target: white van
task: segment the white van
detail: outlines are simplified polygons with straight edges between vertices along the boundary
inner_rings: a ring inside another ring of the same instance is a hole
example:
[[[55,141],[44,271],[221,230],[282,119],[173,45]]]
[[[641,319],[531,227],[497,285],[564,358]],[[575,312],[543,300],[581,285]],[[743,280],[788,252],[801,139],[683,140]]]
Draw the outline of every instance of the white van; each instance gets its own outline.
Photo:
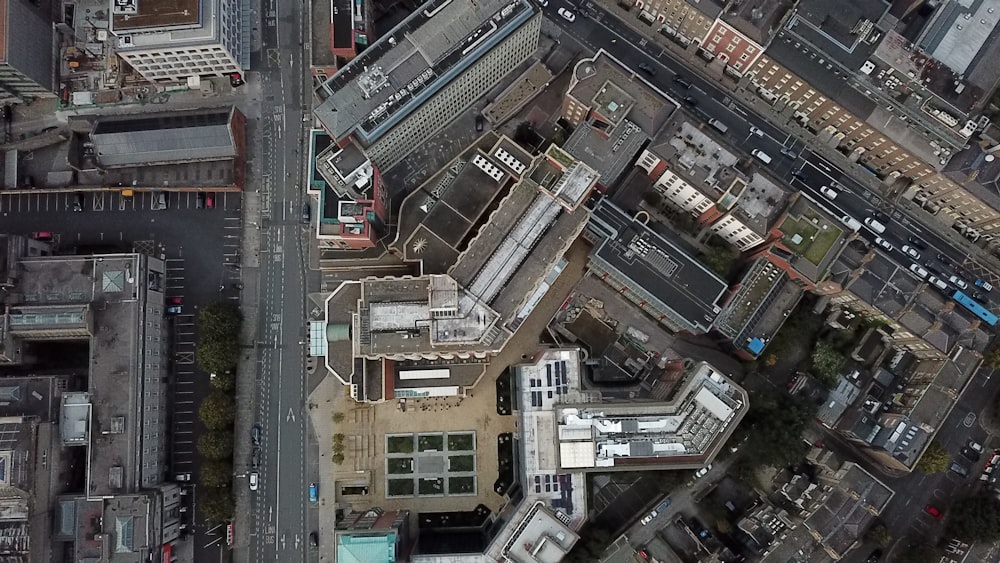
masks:
[[[939,278],[933,275],[928,278],[929,283],[930,283],[942,291],[947,291],[948,287],[947,283]]]
[[[752,155],[765,164],[769,164],[772,162],[772,158],[768,154],[764,152],[759,149],[753,149],[751,153]]]
[[[727,133],[728,128],[725,124],[720,121],[713,118],[708,120],[708,124],[723,134]]]
[[[861,227],[861,223],[849,215],[845,215],[839,220],[846,226],[850,229],[854,231],[859,231]]]
[[[878,234],[884,233],[886,229],[886,226],[877,220],[871,217],[864,218],[864,223],[873,231]]]

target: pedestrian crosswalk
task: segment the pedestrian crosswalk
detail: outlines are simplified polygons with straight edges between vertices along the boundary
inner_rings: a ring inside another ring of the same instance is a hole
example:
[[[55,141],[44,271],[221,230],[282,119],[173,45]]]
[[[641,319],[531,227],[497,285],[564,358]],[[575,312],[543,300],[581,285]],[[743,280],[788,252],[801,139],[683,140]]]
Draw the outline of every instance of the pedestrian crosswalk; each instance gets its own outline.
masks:
[[[225,209],[238,206],[239,194],[232,194],[224,192],[198,192],[134,191],[67,191],[61,192],[51,192],[0,194],[0,214],[47,213],[66,211],[73,212],[77,206],[81,212],[118,212],[163,210],[161,202],[166,204],[166,209],[187,209],[214,208]]]

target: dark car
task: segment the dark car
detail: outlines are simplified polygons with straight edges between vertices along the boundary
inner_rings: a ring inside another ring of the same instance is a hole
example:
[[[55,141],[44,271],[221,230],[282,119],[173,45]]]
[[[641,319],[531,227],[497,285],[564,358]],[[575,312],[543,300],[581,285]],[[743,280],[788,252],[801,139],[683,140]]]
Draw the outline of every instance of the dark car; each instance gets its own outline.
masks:
[[[643,72],[650,76],[656,76],[656,69],[650,65],[644,62],[640,62],[638,65],[638,69]]]
[[[302,210],[301,221],[304,224],[309,224],[311,220],[311,208],[309,204],[305,203]]]
[[[959,453],[971,461],[976,462],[980,460],[980,454],[974,450],[968,447],[963,447]]]
[[[309,542],[311,547],[318,547],[318,534],[315,532],[313,532],[309,534]]]
[[[691,96],[684,96],[683,101],[693,107],[698,105],[698,100],[695,98]]]
[[[260,464],[261,455],[261,451],[259,447],[253,447],[251,455],[251,467],[255,470],[259,468]]]
[[[962,477],[968,477],[968,470],[969,469],[957,462],[953,462],[948,469],[953,472]]]
[[[476,132],[482,132],[484,128],[484,119],[482,115],[477,115],[475,119],[475,128]]]
[[[913,245],[921,249],[926,250],[927,248],[927,243],[920,238],[912,235],[908,237],[908,241]]]
[[[251,430],[252,443],[256,446],[260,446],[261,429],[260,425],[254,425]]]
[[[693,85],[684,79],[681,75],[677,75],[672,79],[675,83],[685,88],[689,88]]]
[[[876,549],[871,552],[865,561],[865,563],[878,563],[881,559],[883,553],[881,549]]]
[[[72,210],[75,212],[82,212],[84,207],[85,199],[85,195],[81,192],[77,192],[75,195],[73,204],[72,205]]]

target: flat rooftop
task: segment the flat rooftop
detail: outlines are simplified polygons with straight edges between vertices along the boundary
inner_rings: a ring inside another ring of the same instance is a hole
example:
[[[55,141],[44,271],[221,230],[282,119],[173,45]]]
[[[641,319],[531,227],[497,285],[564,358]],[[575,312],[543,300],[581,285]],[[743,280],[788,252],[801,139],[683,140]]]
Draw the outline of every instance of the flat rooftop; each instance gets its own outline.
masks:
[[[677,103],[665,93],[655,87],[633,69],[629,68],[602,49],[593,58],[580,60],[573,69],[573,79],[567,94],[589,107],[616,125],[626,118],[651,137],[657,133],[677,107]]]
[[[997,25],[1000,21],[1000,0],[973,0],[964,2],[946,2],[939,5],[937,16],[924,30],[917,44],[936,59],[958,74],[964,74],[988,41],[993,43],[998,39]]]
[[[627,215],[619,208],[603,199],[593,212],[592,226],[606,233],[607,237],[591,252],[591,260],[599,261],[604,267],[620,272],[621,277],[660,301],[664,308],[674,311],[696,329],[707,331],[720,310],[720,303],[729,285],[722,279],[702,265],[700,261],[662,234],[656,233],[640,221]]]
[[[803,292],[801,287],[789,278],[781,268],[774,264],[765,256],[755,261],[742,279],[738,291],[731,297],[715,322],[716,329],[731,339],[736,347],[746,349],[748,341],[755,338],[765,342],[777,332],[786,317],[789,310],[797,303]]]
[[[509,560],[518,562],[559,563],[569,552],[580,536],[552,513],[543,503],[535,503],[525,517],[517,523],[515,532],[508,540],[504,548],[504,553]]]
[[[335,138],[342,139],[356,129],[370,142],[417,107],[490,48],[534,13],[534,8],[525,0],[481,0],[477,2],[458,2],[450,0],[430,0],[340,70],[320,87],[320,93],[327,97],[315,111],[315,115]]]
[[[733,2],[727,5],[730,9],[722,14],[722,19],[736,29],[750,38],[758,44],[766,47],[775,31],[787,12],[793,7],[794,2],[790,0],[750,0],[743,2]]]
[[[781,244],[795,254],[789,261],[795,270],[814,283],[818,282],[823,278],[835,259],[840,253],[848,234],[840,223],[806,198],[799,195],[792,203],[784,217],[777,227],[782,233]]]
[[[236,157],[238,140],[233,137],[232,124],[235,108],[229,108],[222,111],[204,113],[195,111],[134,116],[101,117],[97,121],[90,135],[98,162],[105,167],[130,166],[211,160],[228,160]]]
[[[692,367],[685,376],[685,382],[668,403],[647,402],[615,403],[560,404],[554,411],[561,469],[596,470],[650,468],[697,468],[711,462],[749,408],[746,392],[733,381],[708,364],[701,362]]]
[[[113,28],[116,32],[127,31],[133,31],[137,32],[160,28],[171,28],[192,26],[198,24],[201,18],[202,0],[113,0],[111,4],[111,10],[113,18]]]

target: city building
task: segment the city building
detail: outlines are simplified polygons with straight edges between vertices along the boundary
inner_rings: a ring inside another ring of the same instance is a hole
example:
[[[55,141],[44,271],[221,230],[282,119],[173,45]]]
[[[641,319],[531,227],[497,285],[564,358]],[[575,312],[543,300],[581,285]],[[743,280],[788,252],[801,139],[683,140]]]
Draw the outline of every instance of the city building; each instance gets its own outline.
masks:
[[[419,145],[459,115],[536,52],[542,18],[536,7],[527,0],[485,0],[478,2],[453,2],[449,0],[434,0],[425,4],[322,84],[316,92],[324,102],[314,110],[316,118],[338,145],[344,145],[352,137],[366,150],[373,163],[381,170],[387,170],[402,159],[413,147]]]
[[[213,111],[195,110],[161,113],[112,116],[100,116],[94,121],[89,134],[82,141],[75,156],[79,185],[88,185],[91,180],[97,185],[112,186],[116,184],[134,189],[242,190],[246,180],[246,117],[234,106]],[[208,184],[199,180],[207,176]]]
[[[109,27],[114,52],[147,80],[154,82],[176,82],[204,76],[230,76],[243,73],[250,68],[250,11],[240,0],[180,0],[171,3],[143,2],[136,0],[121,0],[112,3]]]
[[[815,448],[806,456],[812,471],[808,473],[786,469],[778,473],[769,487],[772,491],[766,498],[767,504],[781,511],[782,533],[769,544],[762,560],[768,563],[794,560],[798,557],[806,557],[810,560],[830,559],[839,561],[849,551],[864,542],[865,534],[892,499],[894,491],[856,463],[840,461],[832,451]]]
[[[776,32],[787,17],[794,3],[792,0],[765,0],[758,2],[746,2],[732,1],[728,3],[701,42],[699,54],[709,60],[716,60],[723,64],[725,72],[739,77],[756,62],[771,42]]]
[[[833,397],[843,405],[832,405],[830,413],[821,413],[824,424],[837,430],[867,454],[885,466],[907,471],[912,470],[953,405],[969,385],[982,362],[983,354],[992,336],[974,316],[952,300],[952,291],[942,291],[914,275],[910,270],[896,264],[880,252],[866,248],[856,241],[846,246],[832,268],[830,277],[813,291],[828,298],[830,325],[844,329],[866,322],[876,327],[863,339],[884,348],[883,352],[858,353],[859,358],[874,357],[869,371],[862,371],[837,384],[857,387],[844,387]]]
[[[783,187],[773,182],[766,176],[746,167],[744,160],[721,145],[707,132],[715,129],[701,129],[699,125],[684,119],[663,129],[655,140],[643,150],[636,162],[636,167],[644,171],[653,181],[653,191],[669,206],[690,215],[694,219],[699,230],[696,237],[703,240],[714,234],[741,253],[750,251],[781,236],[775,229],[775,222],[782,212],[789,195]]]
[[[374,247],[381,236],[386,235],[389,209],[388,192],[382,182],[380,171],[371,161],[364,150],[353,140],[341,147],[333,143],[329,136],[322,130],[313,130],[310,137],[311,175],[308,191],[309,195],[316,198],[315,205],[317,212],[308,219],[315,228],[316,237],[320,248],[359,250]]]
[[[630,11],[633,5],[637,8],[636,17],[656,32],[685,47],[695,43],[699,45],[727,4],[727,0],[634,0],[622,0],[618,3]]]
[[[314,79],[314,86],[319,86],[355,57],[359,51],[364,50],[374,39],[373,25],[375,17],[373,7],[377,3],[370,1],[335,0],[331,2],[319,2],[311,5],[311,30],[310,71]]]
[[[591,58],[579,61],[574,67],[571,82],[562,103],[561,114],[575,129],[561,148],[598,171],[600,175],[599,189],[603,191],[617,182],[634,160],[641,147],[657,134],[677,108],[677,104],[635,71],[627,67],[602,49]]]
[[[647,469],[695,469],[711,463],[749,408],[747,393],[726,376],[703,361],[687,368],[674,396],[664,403],[592,403],[574,404],[557,401],[552,422],[558,450],[557,457],[560,470],[605,471]],[[554,375],[554,389],[560,394],[566,387],[567,363],[561,362],[555,366],[546,366]],[[547,376],[544,382],[539,377],[533,383],[532,401],[540,401],[549,381]]]
[[[631,217],[606,199],[596,205],[584,236],[595,243],[587,266],[591,273],[613,287],[657,320],[675,332],[706,333],[719,313],[728,289],[727,282],[709,270],[678,242],[671,241],[665,234],[654,231],[638,217]]]
[[[336,535],[336,561],[344,563],[395,563],[399,561],[407,561],[412,547],[409,531],[410,512],[406,510],[384,510],[380,508],[373,508],[364,512],[347,515],[343,520],[338,521]]]
[[[453,164],[448,173],[466,168],[477,171],[470,177],[487,198],[477,199],[460,190],[464,182],[452,188],[453,175],[443,184],[432,178],[436,200],[420,189],[407,198],[400,216],[420,218],[404,225],[429,237],[440,232],[433,249],[401,231],[399,235],[408,248],[415,244],[414,257],[433,252],[441,255],[448,272],[396,278],[368,278],[355,282],[344,282],[326,298],[326,322],[317,324],[315,354],[326,357],[328,369],[346,385],[351,384],[351,396],[360,401],[375,401],[426,394],[462,394],[477,381],[482,372],[475,367],[499,352],[545,293],[549,278],[560,270],[563,255],[585,226],[590,212],[582,205],[596,185],[598,173],[553,145],[535,161],[522,161],[520,150],[505,150],[507,139],[500,139],[488,156],[475,149],[461,165]],[[500,187],[523,173],[484,224],[473,236],[471,229]],[[408,377],[419,382],[418,389],[394,388],[406,385],[397,370],[421,367],[423,362],[434,362],[435,374]],[[439,370],[450,360],[472,360],[472,366],[452,365],[446,375]]]
[[[21,103],[36,98],[50,98],[55,97],[59,35],[55,29],[55,16],[52,3],[23,0],[1,0],[0,5],[0,104]]]

